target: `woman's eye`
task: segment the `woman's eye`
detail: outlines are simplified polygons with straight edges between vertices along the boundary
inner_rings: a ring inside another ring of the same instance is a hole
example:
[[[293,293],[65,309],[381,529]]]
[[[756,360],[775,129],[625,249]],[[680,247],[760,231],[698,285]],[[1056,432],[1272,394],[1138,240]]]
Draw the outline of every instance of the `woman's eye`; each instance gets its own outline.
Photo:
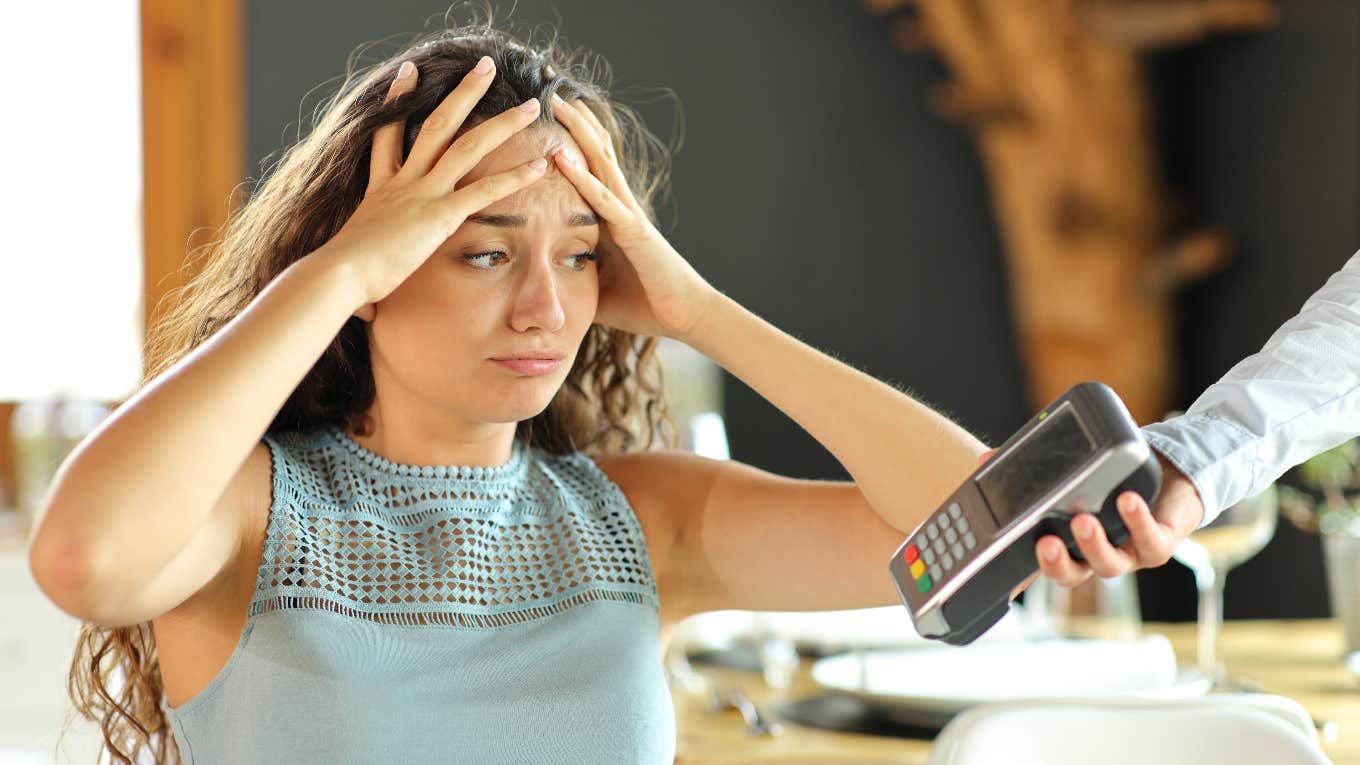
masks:
[[[507,253],[500,251],[482,252],[481,253],[467,254],[462,257],[467,262],[472,263],[475,267],[489,270],[494,267],[492,264],[494,259],[503,259]],[[499,262],[499,260],[494,260],[494,262]]]
[[[503,251],[490,251],[488,252],[466,254],[462,256],[463,260],[482,270],[492,270],[509,256]],[[587,268],[587,262],[596,260],[595,252],[586,252],[568,256],[572,270],[582,271]]]

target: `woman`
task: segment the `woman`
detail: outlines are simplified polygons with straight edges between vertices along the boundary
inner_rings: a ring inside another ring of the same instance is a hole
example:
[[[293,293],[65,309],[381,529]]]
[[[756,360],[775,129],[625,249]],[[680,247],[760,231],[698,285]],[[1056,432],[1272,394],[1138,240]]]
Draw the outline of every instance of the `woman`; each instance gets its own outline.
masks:
[[[69,682],[78,710],[101,723],[110,754],[123,763],[148,750],[158,762],[525,761],[671,763],[674,753],[674,717],[659,660],[665,631],[688,614],[714,609],[815,610],[897,604],[885,563],[903,539],[975,466],[985,447],[964,430],[904,394],[785,335],[708,284],[654,228],[652,205],[669,160],[662,146],[588,77],[578,55],[524,45],[487,24],[434,33],[342,86],[309,136],[291,149],[229,225],[153,340],[145,385],[68,458],[56,477],[29,553],[38,583],[57,605],[86,622]],[[748,384],[814,435],[849,470],[854,482],[802,481],[656,446],[674,446],[654,351],[661,335],[689,343]]]

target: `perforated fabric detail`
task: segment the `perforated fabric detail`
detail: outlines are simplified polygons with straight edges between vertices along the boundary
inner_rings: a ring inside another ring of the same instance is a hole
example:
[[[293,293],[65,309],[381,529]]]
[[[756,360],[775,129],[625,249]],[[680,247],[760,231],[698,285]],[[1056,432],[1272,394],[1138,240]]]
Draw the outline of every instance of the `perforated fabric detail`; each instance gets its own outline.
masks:
[[[658,608],[656,589],[640,524],[619,488],[585,454],[551,455],[516,441],[509,462],[497,467],[397,465],[360,445],[337,427],[308,434],[284,433],[265,437],[274,461],[274,496],[256,589],[249,611],[251,617],[282,609],[319,608],[380,623],[490,628],[547,616],[588,601],[615,600]]]

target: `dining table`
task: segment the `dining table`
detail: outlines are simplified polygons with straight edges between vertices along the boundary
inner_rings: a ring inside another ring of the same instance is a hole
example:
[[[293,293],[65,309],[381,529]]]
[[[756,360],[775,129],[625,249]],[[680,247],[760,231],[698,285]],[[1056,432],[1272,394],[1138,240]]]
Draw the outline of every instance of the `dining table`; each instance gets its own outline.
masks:
[[[696,663],[695,667],[710,683],[740,689],[768,717],[783,725],[780,735],[758,735],[749,731],[742,713],[735,708],[713,709],[705,693],[676,683],[672,687],[677,729],[676,765],[820,763],[828,765],[917,765],[926,761],[932,745],[929,739],[844,732],[792,722],[776,713],[784,704],[821,696],[827,692],[812,679],[813,658],[801,657],[786,688],[769,687],[758,671]],[[1340,622],[1334,619],[1299,619],[1291,620],[1227,620],[1219,637],[1219,656],[1229,677],[1248,681],[1265,693],[1289,697],[1299,702],[1321,727],[1322,750],[1336,765],[1360,764],[1360,679],[1346,667],[1344,634]],[[1169,640],[1181,665],[1194,664],[1196,638],[1195,623],[1144,623],[1143,634],[1162,634]]]

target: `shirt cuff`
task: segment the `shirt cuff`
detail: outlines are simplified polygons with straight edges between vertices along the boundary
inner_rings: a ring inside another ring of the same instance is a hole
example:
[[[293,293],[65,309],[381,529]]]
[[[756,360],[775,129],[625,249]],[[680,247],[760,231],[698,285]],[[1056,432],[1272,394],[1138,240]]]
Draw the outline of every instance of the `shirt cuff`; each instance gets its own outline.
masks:
[[[1258,437],[1227,420],[1203,413],[1177,417],[1143,427],[1142,432],[1148,443],[1188,478],[1198,494],[1204,508],[1204,515],[1197,529],[1212,523],[1225,507],[1243,498],[1243,493],[1251,486],[1255,469],[1255,447]]]

